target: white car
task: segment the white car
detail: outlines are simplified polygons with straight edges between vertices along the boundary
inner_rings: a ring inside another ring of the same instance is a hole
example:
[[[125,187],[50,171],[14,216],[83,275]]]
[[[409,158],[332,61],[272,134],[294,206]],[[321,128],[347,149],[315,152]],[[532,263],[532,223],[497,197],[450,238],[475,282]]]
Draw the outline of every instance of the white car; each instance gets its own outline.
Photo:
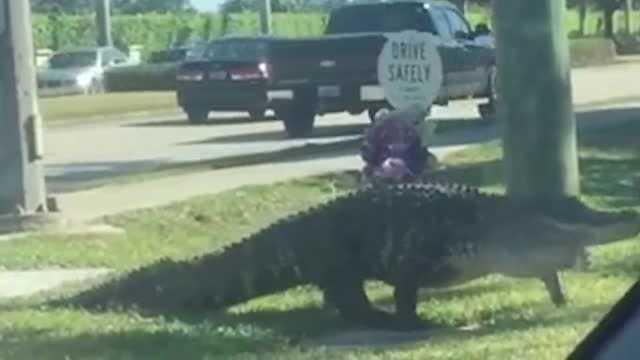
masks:
[[[49,96],[75,94],[96,94],[104,91],[104,72],[111,67],[128,64],[129,58],[121,51],[113,47],[98,47],[94,48],[83,48],[67,50],[55,53],[48,61],[47,66],[43,69],[38,71],[37,77],[38,85],[39,96]]]

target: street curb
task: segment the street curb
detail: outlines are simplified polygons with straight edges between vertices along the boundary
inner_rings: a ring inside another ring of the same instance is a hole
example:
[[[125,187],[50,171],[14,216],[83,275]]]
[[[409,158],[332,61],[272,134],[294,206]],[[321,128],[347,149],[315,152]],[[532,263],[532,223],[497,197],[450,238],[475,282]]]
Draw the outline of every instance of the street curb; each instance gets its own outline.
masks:
[[[97,124],[105,124],[147,120],[151,118],[179,117],[184,115],[177,107],[176,109],[163,111],[142,111],[125,113],[105,116],[99,115],[81,118],[74,118],[48,121],[44,118],[44,125],[45,129],[50,129]]]

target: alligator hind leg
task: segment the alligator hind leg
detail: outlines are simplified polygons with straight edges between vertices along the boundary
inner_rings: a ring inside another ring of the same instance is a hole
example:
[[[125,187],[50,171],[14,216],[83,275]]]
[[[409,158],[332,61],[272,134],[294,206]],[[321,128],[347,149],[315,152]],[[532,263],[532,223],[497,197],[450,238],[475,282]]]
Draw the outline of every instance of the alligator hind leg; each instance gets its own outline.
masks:
[[[557,306],[564,306],[567,302],[563,283],[560,272],[553,272],[541,277],[549,294],[553,303]]]
[[[442,328],[442,325],[424,320],[419,317],[417,313],[418,287],[416,284],[409,281],[403,281],[403,282],[396,284],[394,288],[394,297],[396,305],[395,323],[394,325],[397,330],[405,331],[418,330],[424,330],[438,328]]]
[[[417,305],[418,287],[414,285],[404,284],[397,284],[394,289],[394,297],[396,305],[395,323],[394,325],[397,330],[421,330],[431,327],[428,323],[419,318],[416,311]]]
[[[356,324],[371,328],[384,329],[389,329],[393,327],[394,319],[393,315],[374,308],[370,302],[364,289],[364,281],[360,280],[344,281],[344,279],[338,283],[323,286],[324,298],[332,304],[346,321]]]

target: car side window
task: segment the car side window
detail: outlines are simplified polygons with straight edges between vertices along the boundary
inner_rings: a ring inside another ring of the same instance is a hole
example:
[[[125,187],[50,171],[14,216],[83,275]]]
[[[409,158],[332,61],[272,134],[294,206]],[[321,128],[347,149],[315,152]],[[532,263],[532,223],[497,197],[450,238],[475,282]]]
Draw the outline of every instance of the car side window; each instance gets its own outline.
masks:
[[[109,50],[106,50],[101,52],[101,62],[102,66],[108,66],[112,60],[114,58]]]
[[[111,50],[113,55],[112,60],[114,60],[118,63],[126,62],[127,61],[127,57],[124,53],[119,50],[115,49]]]
[[[453,10],[449,9],[445,9],[444,12],[445,13],[450,26],[451,32],[455,37],[457,33],[458,34],[464,34],[465,37],[467,37],[471,34],[471,30],[468,24],[460,14]]]
[[[433,6],[430,10],[431,15],[436,28],[441,38],[446,41],[453,39],[453,34],[450,29],[448,21],[445,13],[440,9]]]

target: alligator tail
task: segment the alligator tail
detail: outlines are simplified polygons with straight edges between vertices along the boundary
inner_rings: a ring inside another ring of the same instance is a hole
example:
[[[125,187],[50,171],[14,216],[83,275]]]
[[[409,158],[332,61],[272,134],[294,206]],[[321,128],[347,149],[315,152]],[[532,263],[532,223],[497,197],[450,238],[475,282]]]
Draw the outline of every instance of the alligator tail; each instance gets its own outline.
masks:
[[[106,282],[96,287],[80,293],[69,299],[63,300],[64,304],[93,309],[133,308],[148,313],[183,312],[220,309],[247,301],[260,296],[276,293],[300,285],[307,283],[298,263],[294,248],[289,240],[291,235],[295,236],[297,225],[291,220],[274,224],[217,253],[209,254],[190,260],[176,261],[165,259]]]

